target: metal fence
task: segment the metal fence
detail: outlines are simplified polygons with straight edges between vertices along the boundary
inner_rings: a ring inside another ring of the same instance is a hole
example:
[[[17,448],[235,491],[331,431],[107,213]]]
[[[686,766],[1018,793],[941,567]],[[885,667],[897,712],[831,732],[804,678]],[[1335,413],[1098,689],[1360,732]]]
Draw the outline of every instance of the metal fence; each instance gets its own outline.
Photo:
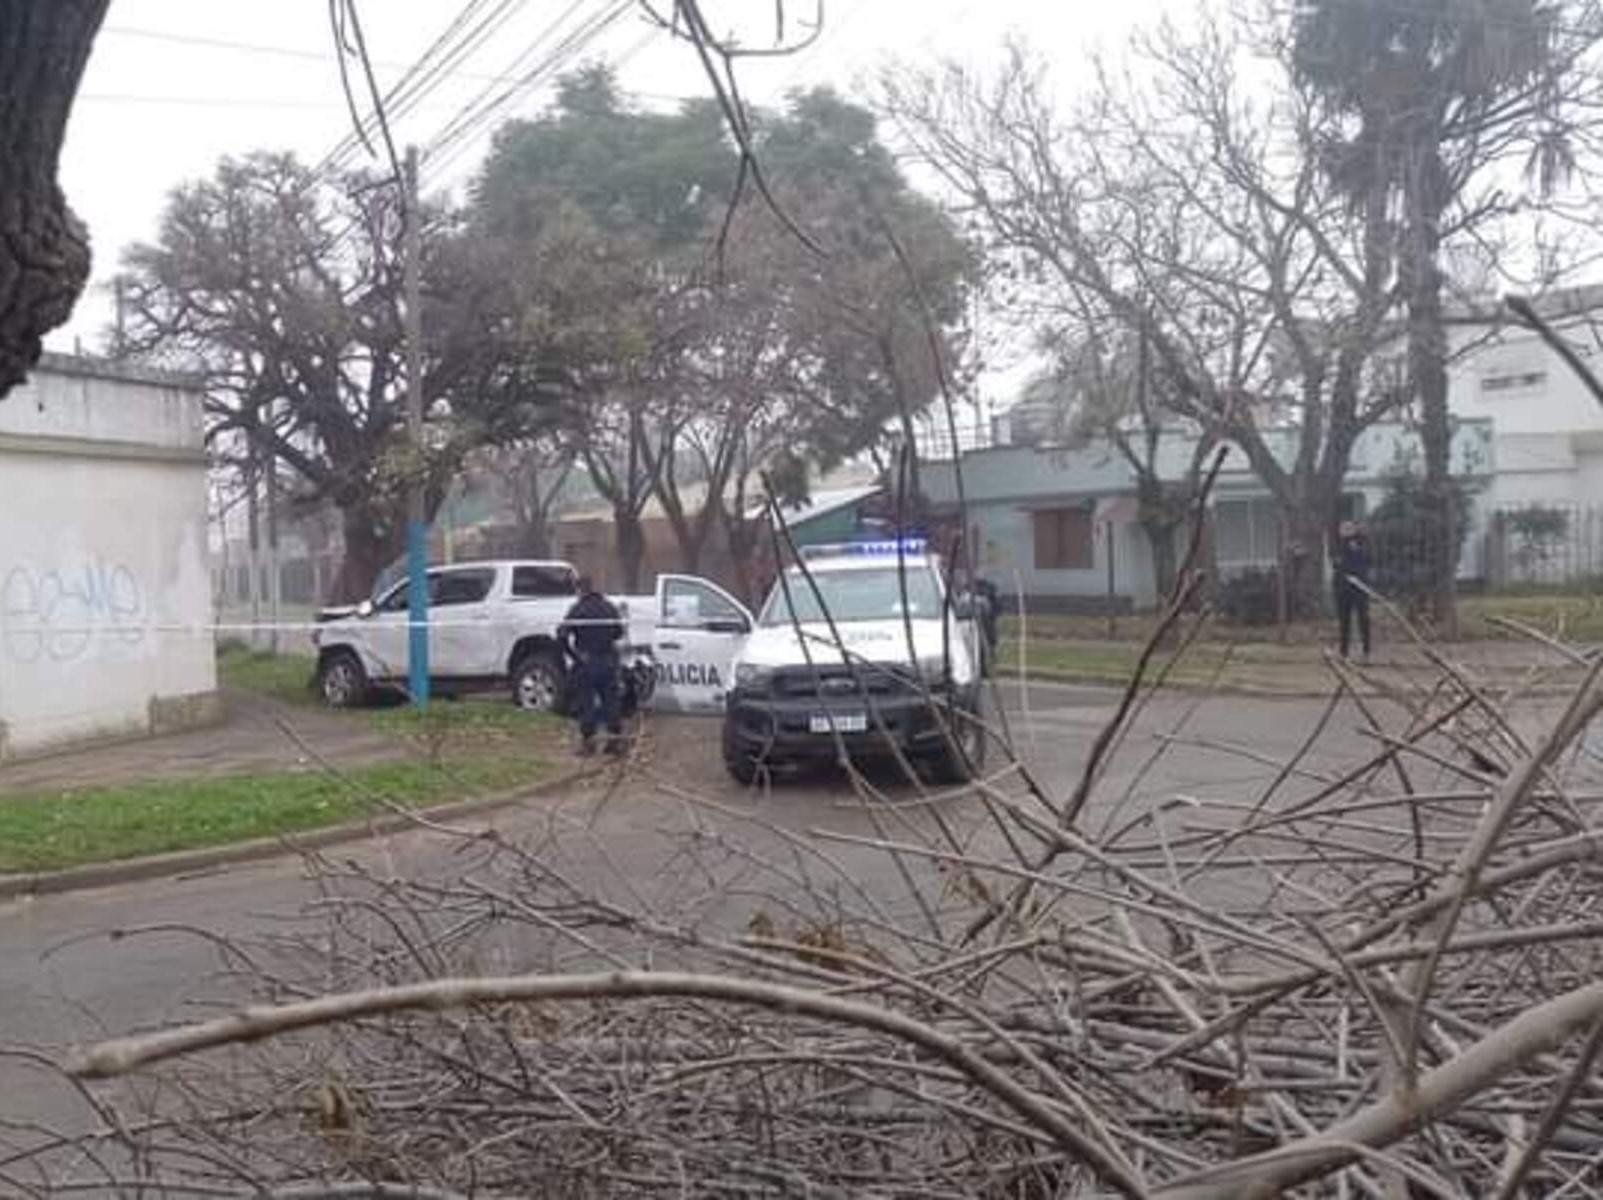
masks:
[[[1584,505],[1559,502],[1500,508],[1491,514],[1485,534],[1485,578],[1489,588],[1574,585],[1603,581],[1603,505]]]

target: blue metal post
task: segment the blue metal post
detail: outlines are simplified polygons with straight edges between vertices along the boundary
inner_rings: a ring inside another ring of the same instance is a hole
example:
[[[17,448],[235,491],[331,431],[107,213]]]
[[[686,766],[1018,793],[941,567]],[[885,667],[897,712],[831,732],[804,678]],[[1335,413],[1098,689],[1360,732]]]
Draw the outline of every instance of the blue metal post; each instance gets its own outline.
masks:
[[[426,707],[429,696],[429,651],[426,577],[426,529],[424,490],[421,472],[424,451],[423,420],[420,248],[420,215],[418,197],[418,155],[415,147],[408,147],[404,172],[405,250],[405,317],[408,432],[413,450],[418,456],[418,476],[411,482],[406,536],[409,628],[408,653],[408,682],[413,704],[420,710]]]
[[[423,521],[412,520],[407,523],[407,553],[409,630],[408,651],[408,685],[413,704],[419,708],[426,707],[429,697],[429,650],[426,569],[426,527]]]

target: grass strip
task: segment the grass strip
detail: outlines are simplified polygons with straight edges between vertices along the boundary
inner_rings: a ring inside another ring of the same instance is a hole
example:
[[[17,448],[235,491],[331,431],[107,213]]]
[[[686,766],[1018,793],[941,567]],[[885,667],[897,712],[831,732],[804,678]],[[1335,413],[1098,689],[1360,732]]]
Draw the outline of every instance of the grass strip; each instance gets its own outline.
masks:
[[[318,828],[368,816],[375,807],[351,785],[357,784],[409,808],[453,801],[536,782],[548,767],[527,757],[478,757],[432,763],[396,762],[350,768],[345,773],[351,784],[314,770],[266,772],[66,790],[0,793],[0,873],[39,871],[225,844]]]
[[[321,703],[310,685],[316,666],[316,660],[310,656],[294,654],[274,654],[264,651],[254,651],[236,641],[220,646],[217,655],[218,681],[222,687],[257,694],[296,706],[313,706]]]
[[[1494,617],[1516,620],[1558,637],[1580,642],[1603,642],[1603,591],[1533,591],[1460,596],[1461,642],[1520,642],[1525,640],[1491,622]],[[1265,661],[1297,661],[1315,647],[1333,644],[1336,632],[1334,616],[1288,624],[1283,642],[1279,628],[1272,624],[1250,626],[1226,623],[1215,618],[1196,643],[1197,647],[1226,642],[1238,643],[1237,658],[1244,654]],[[1141,646],[1150,635],[1158,618],[1152,613],[1127,614],[1114,619],[1111,635],[1107,616],[1032,613],[1027,620],[1032,642],[1061,639]],[[1400,631],[1395,630],[1385,613],[1377,610],[1372,615],[1383,642],[1400,640]],[[1001,625],[1005,636],[1017,633],[1017,618],[1004,614]]]

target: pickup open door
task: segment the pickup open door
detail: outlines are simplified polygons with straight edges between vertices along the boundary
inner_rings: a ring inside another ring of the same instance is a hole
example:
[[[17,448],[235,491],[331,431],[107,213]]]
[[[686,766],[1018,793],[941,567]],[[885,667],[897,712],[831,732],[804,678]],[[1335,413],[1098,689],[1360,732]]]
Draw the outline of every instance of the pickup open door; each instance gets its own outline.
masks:
[[[652,643],[657,678],[653,707],[667,711],[717,713],[723,710],[726,694],[732,685],[733,664],[753,626],[753,616],[738,600],[709,580],[683,575],[659,575],[655,595],[655,626]]]

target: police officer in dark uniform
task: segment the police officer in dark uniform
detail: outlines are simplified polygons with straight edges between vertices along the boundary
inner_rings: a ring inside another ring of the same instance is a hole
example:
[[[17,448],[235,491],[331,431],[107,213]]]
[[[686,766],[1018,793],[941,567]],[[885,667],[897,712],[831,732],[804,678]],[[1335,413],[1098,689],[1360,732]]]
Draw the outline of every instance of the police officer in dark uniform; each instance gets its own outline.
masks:
[[[994,657],[999,639],[999,622],[1002,604],[1002,599],[1000,591],[996,584],[986,576],[976,576],[974,583],[974,592],[979,602],[979,615],[984,638],[989,651]]]
[[[606,751],[618,755],[624,750],[619,707],[620,667],[618,644],[625,632],[619,609],[596,590],[588,576],[579,580],[580,596],[568,612],[557,634],[570,670],[575,673],[578,685],[574,714],[580,729],[580,754],[587,756],[594,753],[597,729],[604,725],[608,734]]]
[[[1371,650],[1369,595],[1366,589],[1369,578],[1369,560],[1368,545],[1361,526],[1356,521],[1345,520],[1340,523],[1333,561],[1334,588],[1339,630],[1340,653],[1344,659],[1348,658],[1352,639],[1353,625],[1357,624],[1363,656],[1367,663]]]

